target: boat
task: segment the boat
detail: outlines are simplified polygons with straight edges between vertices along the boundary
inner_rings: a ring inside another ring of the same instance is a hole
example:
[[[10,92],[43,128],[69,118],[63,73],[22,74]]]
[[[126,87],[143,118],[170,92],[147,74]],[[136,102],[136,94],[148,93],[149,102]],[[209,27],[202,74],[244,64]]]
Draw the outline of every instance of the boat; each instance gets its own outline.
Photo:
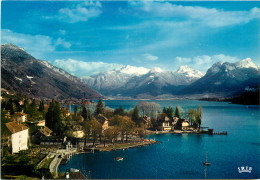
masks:
[[[79,169],[71,168],[70,167],[70,172],[79,172]]]
[[[205,165],[203,166],[208,166],[212,164],[209,162],[207,162],[207,152],[206,153],[206,161],[202,163]]]
[[[122,161],[123,159],[123,157],[116,157],[116,161]]]

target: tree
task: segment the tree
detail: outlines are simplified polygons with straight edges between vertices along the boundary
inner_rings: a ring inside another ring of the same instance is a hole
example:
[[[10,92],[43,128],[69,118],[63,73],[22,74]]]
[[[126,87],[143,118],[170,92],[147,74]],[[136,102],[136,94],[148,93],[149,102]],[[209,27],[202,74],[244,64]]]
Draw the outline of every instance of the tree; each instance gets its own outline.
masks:
[[[140,126],[141,123],[139,115],[139,111],[137,106],[136,105],[132,114],[132,121],[135,122],[136,125]]]
[[[92,115],[90,109],[87,109],[87,120],[89,120],[90,121],[92,117]]]
[[[99,114],[103,114],[104,112],[104,105],[101,99],[100,99],[97,104],[96,107],[94,114],[94,116],[97,116]]]
[[[197,126],[196,118],[197,114],[196,110],[194,109],[189,109],[188,112],[188,116],[187,114],[190,124],[190,125]]]
[[[165,107],[163,109],[163,113],[165,113],[166,115],[167,111]]]
[[[148,102],[144,101],[141,101],[138,106],[139,106],[139,108],[142,114],[142,116],[147,115],[147,112],[146,112],[148,108]]]
[[[128,117],[126,116],[122,116],[119,121],[119,129],[121,133],[121,139],[123,143],[124,141],[124,136],[126,136],[126,141],[127,143],[127,138],[129,134],[133,129],[135,125],[133,121]]]
[[[76,104],[74,107],[74,115],[77,116],[77,114],[78,108]]]
[[[93,139],[93,146],[94,146],[96,141],[99,135],[100,139],[101,139],[102,133],[102,125],[96,120],[91,120],[90,122],[91,132]]]
[[[42,101],[40,101],[39,110],[40,112],[44,112],[44,102]]]
[[[46,121],[46,126],[50,128],[51,130],[57,134],[61,134],[62,133],[63,125],[61,121],[61,113],[60,106],[58,102],[54,100],[51,101],[53,102],[51,102],[45,117]]]
[[[137,132],[137,134],[141,139],[145,137],[145,132],[144,128],[137,128],[135,129]]]
[[[167,116],[170,118],[174,117],[173,116],[173,112],[174,114],[173,108],[170,106],[169,106],[166,111]]]
[[[83,126],[84,134],[84,147],[86,147],[86,142],[89,141],[90,136],[91,132],[91,122],[89,121],[84,121],[82,125]]]
[[[24,113],[29,114],[30,111],[30,107],[28,99],[25,99],[23,105]]]
[[[200,105],[197,110],[197,123],[198,121],[199,131],[200,129],[200,128],[202,120],[202,106]]]
[[[113,114],[115,115],[119,115],[123,116],[124,114],[124,109],[120,106],[119,108],[115,109]]]
[[[9,110],[11,115],[13,115],[14,114],[16,110],[16,106],[12,99],[13,98],[10,98],[7,103],[6,105],[6,109]]]
[[[31,103],[29,108],[30,110],[29,115],[30,117],[34,117],[37,116],[38,112],[37,114],[38,111],[37,110],[36,100],[34,98],[32,102],[33,103]]]
[[[104,148],[105,146],[106,141],[111,142],[112,142],[112,141],[114,137],[114,131],[113,133],[114,129],[115,128],[109,128],[105,130],[104,130],[103,134],[104,140],[103,138],[104,144]]]
[[[88,118],[88,115],[87,110],[85,106],[83,106],[82,109],[82,113],[81,114],[84,119],[85,122]]]
[[[179,106],[176,106],[175,113],[175,117],[181,118],[181,115],[183,111],[181,107],[182,106],[177,105]]]

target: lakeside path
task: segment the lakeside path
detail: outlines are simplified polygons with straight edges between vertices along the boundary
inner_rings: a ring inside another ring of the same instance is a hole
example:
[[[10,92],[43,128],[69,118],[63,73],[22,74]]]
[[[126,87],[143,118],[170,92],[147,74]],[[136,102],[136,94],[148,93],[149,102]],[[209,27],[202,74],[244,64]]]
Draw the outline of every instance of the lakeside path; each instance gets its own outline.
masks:
[[[160,144],[161,142],[153,140],[143,140],[145,141],[137,142],[133,142],[118,144],[110,144],[105,147],[102,145],[97,146],[95,149],[95,150],[102,151],[113,151],[118,150],[131,149],[139,147],[146,146],[154,144]]]

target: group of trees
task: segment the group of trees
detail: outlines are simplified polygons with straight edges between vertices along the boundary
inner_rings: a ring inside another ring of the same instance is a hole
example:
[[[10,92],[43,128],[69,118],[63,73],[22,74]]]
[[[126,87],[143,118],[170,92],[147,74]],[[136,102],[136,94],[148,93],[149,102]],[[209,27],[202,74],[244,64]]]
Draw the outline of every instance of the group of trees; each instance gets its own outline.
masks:
[[[190,125],[194,126],[195,128],[199,128],[199,130],[201,125],[202,119],[202,106],[200,105],[197,110],[193,109],[189,109],[187,114],[188,120],[189,118]]]

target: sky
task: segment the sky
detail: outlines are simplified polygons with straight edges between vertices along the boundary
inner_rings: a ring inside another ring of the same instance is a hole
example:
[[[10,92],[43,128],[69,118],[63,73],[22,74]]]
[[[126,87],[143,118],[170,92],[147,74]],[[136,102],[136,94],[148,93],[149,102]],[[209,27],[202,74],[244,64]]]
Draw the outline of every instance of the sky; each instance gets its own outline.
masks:
[[[234,62],[250,57],[256,65],[260,66],[260,1],[251,1],[227,2],[217,1],[213,2],[181,1],[146,1],[130,1],[8,1],[1,1],[1,44],[11,43],[23,48],[37,59],[45,60],[79,77],[90,75],[104,71],[110,70],[128,65],[148,68],[159,67],[164,70],[176,71],[180,66],[185,65],[205,73],[217,61]]]

